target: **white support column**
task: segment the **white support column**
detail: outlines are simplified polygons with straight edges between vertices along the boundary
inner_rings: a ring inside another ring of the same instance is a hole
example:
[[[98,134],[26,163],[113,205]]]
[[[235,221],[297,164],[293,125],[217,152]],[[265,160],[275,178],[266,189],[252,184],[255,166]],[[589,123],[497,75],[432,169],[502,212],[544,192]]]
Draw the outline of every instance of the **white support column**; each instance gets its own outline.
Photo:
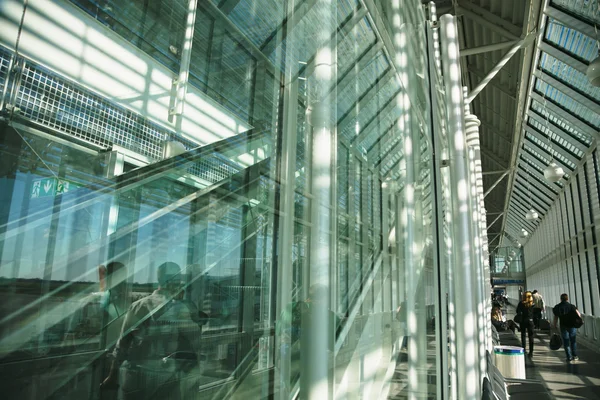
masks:
[[[184,107],[189,75],[189,69],[191,58],[197,4],[197,0],[189,0],[186,21],[185,34],[182,47],[180,65],[180,69],[178,77],[175,81],[176,87],[176,95],[174,103],[170,113],[172,115],[182,115]]]
[[[480,142],[479,129],[480,121],[471,111],[469,105],[465,103],[466,139],[471,161],[471,187],[476,189],[471,194],[474,225],[473,230],[476,234],[474,242],[475,260],[472,264],[474,268],[473,272],[476,279],[476,302],[478,315],[480,371],[482,377],[487,373],[486,359],[486,350],[490,350],[491,340],[491,324],[489,316],[491,312],[491,303],[489,283],[489,279],[486,280],[486,266],[489,266],[487,247],[487,237],[486,216],[483,189],[483,183]],[[463,87],[464,93],[467,94],[467,88]]]
[[[458,400],[474,400],[480,397],[481,378],[478,363],[478,346],[476,310],[471,293],[476,283],[471,274],[472,254],[472,234],[470,206],[468,192],[468,162],[466,148],[463,95],[460,74],[458,34],[455,16],[445,15],[440,18],[443,67],[443,74],[447,99],[446,103],[449,135],[448,139],[450,158],[450,183],[453,194],[451,203],[453,228],[454,265],[455,267],[453,281],[455,287],[456,337]]]
[[[337,39],[330,40],[331,34],[336,31],[337,21],[336,2],[332,0],[321,0],[313,7],[318,7],[320,19],[320,31],[316,38],[318,45],[314,61],[309,67],[307,76],[309,108],[307,112],[307,120],[310,125],[312,162],[310,172],[311,192],[313,196],[311,211],[311,221],[309,289],[310,309],[302,318],[302,330],[301,340],[302,348],[300,382],[300,398],[311,400],[329,400],[333,398],[334,381],[333,377],[334,353],[333,345],[335,337],[334,321],[331,302],[331,295],[334,283],[332,277],[335,272],[336,226],[335,207],[337,142],[336,125],[331,121],[336,121],[335,110],[337,88],[331,88],[337,81],[337,60],[336,47]]]

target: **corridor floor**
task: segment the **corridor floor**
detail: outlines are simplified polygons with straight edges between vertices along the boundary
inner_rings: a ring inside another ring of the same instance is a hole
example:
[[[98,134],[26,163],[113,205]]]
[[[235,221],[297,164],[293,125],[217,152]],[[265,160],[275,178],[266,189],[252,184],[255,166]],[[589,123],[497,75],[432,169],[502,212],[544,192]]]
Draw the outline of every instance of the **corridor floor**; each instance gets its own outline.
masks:
[[[533,359],[526,358],[526,373],[528,379],[537,379],[544,382],[553,397],[557,399],[600,399],[600,349],[593,350],[586,346],[579,340],[578,345],[578,355],[580,360],[573,364],[566,363],[564,349],[554,351],[549,349],[550,333],[537,331],[536,330]],[[514,308],[509,307],[507,318],[513,319],[514,314]],[[516,333],[520,341],[520,332]],[[511,399],[519,398],[512,395]]]

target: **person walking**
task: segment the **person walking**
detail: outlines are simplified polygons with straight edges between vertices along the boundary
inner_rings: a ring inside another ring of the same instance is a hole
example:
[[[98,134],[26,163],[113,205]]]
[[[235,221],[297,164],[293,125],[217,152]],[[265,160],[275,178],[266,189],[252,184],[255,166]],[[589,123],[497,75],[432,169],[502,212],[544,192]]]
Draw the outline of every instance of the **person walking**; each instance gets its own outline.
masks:
[[[540,329],[540,322],[542,318],[542,313],[545,307],[544,301],[542,296],[537,290],[533,290],[532,295],[534,304],[533,307],[533,321],[535,329]]]
[[[526,348],[525,343],[526,335],[529,335],[529,356],[532,357],[534,348],[533,327],[533,307],[534,303],[532,293],[528,291],[523,294],[522,301],[518,304],[516,312],[517,314],[517,321],[520,325],[522,346],[525,351]]]
[[[566,357],[567,363],[575,362],[579,360],[577,353],[576,337],[577,329],[575,326],[577,317],[581,318],[581,315],[574,304],[569,303],[569,298],[567,294],[563,293],[560,298],[561,302],[553,308],[554,319],[552,324],[553,328],[557,329],[557,322],[560,321],[560,330]]]

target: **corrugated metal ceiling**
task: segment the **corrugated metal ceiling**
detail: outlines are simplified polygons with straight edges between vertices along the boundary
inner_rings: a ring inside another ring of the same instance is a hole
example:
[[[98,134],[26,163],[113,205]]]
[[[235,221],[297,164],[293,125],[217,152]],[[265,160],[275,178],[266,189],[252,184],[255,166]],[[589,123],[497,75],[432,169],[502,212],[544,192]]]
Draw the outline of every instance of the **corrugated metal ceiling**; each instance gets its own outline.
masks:
[[[532,233],[541,220],[527,221],[525,215],[531,207],[543,218],[569,181],[582,167],[582,160],[591,147],[595,147],[600,127],[600,88],[592,87],[585,75],[586,67],[598,54],[597,32],[594,23],[600,25],[600,6],[598,0],[541,0],[519,1],[493,0],[456,0],[447,11],[460,16],[461,51],[474,54],[462,58],[463,80],[470,91],[474,89],[516,41],[530,34],[539,34],[534,46],[518,51],[475,99],[471,104],[472,111],[481,121],[482,162],[484,174],[484,190],[495,187],[485,199],[488,224],[488,237],[492,250],[498,246],[512,246],[527,239],[520,236],[522,228]],[[544,169],[552,160],[564,169],[565,175],[559,182],[551,183],[544,178]],[[477,52],[479,47],[505,43],[501,49],[485,52]],[[511,171],[509,177],[497,182],[507,170]]]

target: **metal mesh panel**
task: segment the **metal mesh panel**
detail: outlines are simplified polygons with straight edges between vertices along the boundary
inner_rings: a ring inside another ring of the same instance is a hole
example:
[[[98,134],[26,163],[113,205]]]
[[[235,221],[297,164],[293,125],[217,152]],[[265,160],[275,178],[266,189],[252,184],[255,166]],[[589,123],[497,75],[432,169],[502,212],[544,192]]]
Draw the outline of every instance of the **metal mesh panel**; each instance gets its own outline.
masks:
[[[154,123],[131,111],[110,102],[34,63],[26,61],[21,72],[21,82],[15,104],[20,110],[20,115],[34,122],[91,144],[107,149],[113,145],[117,145],[154,160],[162,160],[163,150],[162,141],[175,140],[182,143],[189,150],[197,145]],[[210,182],[217,182],[241,170],[241,166],[220,154],[213,154],[190,167],[187,172]],[[10,53],[3,51],[0,55],[0,83],[5,84]]]
[[[160,159],[162,155],[162,141],[170,138],[173,134],[130,111],[113,104],[65,80],[53,75],[43,68],[27,62],[23,68],[21,84],[15,105],[20,108],[23,115],[36,122],[88,142],[107,148],[113,143],[153,159]]]

